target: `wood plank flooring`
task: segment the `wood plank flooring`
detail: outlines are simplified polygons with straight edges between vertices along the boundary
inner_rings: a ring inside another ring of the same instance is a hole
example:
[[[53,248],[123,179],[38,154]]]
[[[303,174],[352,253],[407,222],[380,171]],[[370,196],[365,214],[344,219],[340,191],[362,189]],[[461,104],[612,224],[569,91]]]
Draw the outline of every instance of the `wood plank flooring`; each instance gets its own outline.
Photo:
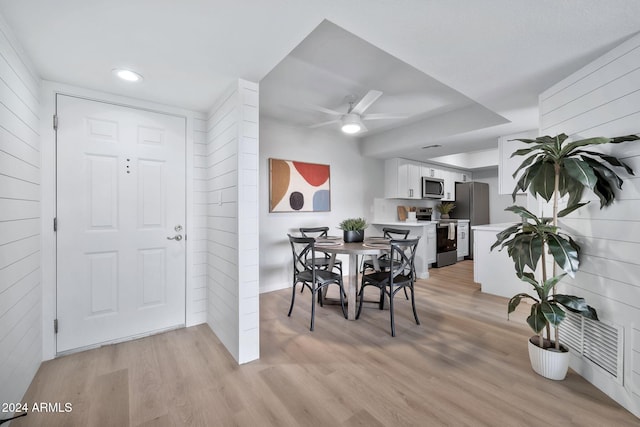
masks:
[[[290,299],[290,289],[261,295],[261,360],[239,367],[206,324],[62,357],[42,364],[24,399],[30,406],[35,402],[72,403],[70,413],[33,413],[13,422],[12,426],[404,426],[522,426],[546,424],[554,426],[639,426],[639,420],[571,370],[565,382],[550,381],[534,374],[529,365],[526,340],[530,333],[525,325],[526,307],[506,321],[506,299],[480,293],[478,286],[472,282],[472,262],[468,261],[444,268],[431,270],[432,278],[417,283],[417,303],[421,326],[414,323],[409,302],[400,294],[396,301],[396,339],[390,336],[388,311],[366,306],[359,321],[347,321],[341,315],[339,306],[318,307],[315,332],[309,332],[310,293],[298,294],[291,318],[286,316]]]

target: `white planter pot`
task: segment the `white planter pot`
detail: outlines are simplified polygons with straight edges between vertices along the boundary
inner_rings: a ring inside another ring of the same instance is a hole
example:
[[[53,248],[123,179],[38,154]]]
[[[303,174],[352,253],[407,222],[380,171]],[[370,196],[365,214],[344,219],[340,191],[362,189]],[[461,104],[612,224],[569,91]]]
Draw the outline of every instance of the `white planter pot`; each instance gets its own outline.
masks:
[[[530,362],[533,370],[538,374],[546,378],[554,380],[563,380],[566,376],[569,367],[570,353],[567,351],[557,351],[553,348],[547,349],[543,349],[533,344],[529,339],[528,346]]]

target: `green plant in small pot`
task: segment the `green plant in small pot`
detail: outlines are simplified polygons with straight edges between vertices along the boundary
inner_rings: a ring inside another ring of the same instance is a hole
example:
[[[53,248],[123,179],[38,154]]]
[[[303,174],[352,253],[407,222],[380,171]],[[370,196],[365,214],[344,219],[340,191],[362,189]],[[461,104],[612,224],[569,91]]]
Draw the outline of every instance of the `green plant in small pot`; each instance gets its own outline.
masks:
[[[344,220],[339,224],[339,228],[343,230],[343,237],[345,242],[362,242],[364,239],[364,230],[369,226],[364,218],[349,218]]]
[[[449,219],[450,217],[450,212],[457,206],[452,202],[443,202],[436,205],[436,209],[440,214],[440,218],[443,219]]]
[[[522,170],[522,174],[513,193],[514,202],[518,191],[529,191],[532,195],[553,203],[553,218],[538,217],[522,206],[512,206],[506,209],[521,216],[523,221],[506,229],[497,235],[497,239],[491,248],[507,249],[508,256],[514,261],[516,276],[533,287],[535,294],[519,293],[511,298],[508,305],[508,313],[512,313],[524,299],[533,301],[527,323],[537,335],[529,339],[529,353],[532,367],[536,373],[552,379],[564,379],[568,370],[569,354],[559,339],[559,325],[566,316],[564,309],[598,321],[596,310],[589,306],[584,299],[577,296],[556,293],[556,285],[565,276],[575,277],[580,263],[580,247],[571,236],[558,226],[558,220],[589,203],[581,201],[585,188],[592,190],[600,199],[600,208],[610,205],[615,200],[615,188],[621,189],[623,181],[613,170],[620,167],[633,176],[632,169],[616,157],[587,149],[587,147],[612,143],[616,144],[640,139],[636,134],[613,138],[598,137],[569,142],[566,134],[560,134],[554,137],[544,136],[533,139],[517,139],[532,146],[514,152],[511,157],[529,155],[515,172],[514,177]],[[567,207],[559,211],[559,197],[567,196]],[[553,261],[552,271],[548,272],[547,261],[549,255]],[[540,262],[540,270],[536,278],[536,272]],[[552,338],[551,325],[555,330]],[[559,275],[558,268],[563,271]]]

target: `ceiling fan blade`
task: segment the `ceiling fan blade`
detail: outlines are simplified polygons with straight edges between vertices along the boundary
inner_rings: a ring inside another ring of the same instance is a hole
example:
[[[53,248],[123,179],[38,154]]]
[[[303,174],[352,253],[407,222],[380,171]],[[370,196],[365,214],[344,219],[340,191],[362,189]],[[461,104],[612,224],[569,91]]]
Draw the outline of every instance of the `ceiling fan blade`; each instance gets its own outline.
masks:
[[[310,125],[309,128],[316,128],[327,125],[340,122],[339,118],[335,120],[333,120],[315,124],[314,125]]]
[[[331,115],[335,115],[340,116],[344,114],[340,112],[333,110],[320,106],[312,104],[305,104],[306,107],[313,110],[322,112]]]
[[[408,115],[398,114],[374,113],[376,114],[369,114],[362,116],[361,115],[362,120],[376,120],[397,119],[404,119],[409,117]]]
[[[350,112],[361,115],[382,95],[381,91],[374,90],[370,90],[353,108]]]

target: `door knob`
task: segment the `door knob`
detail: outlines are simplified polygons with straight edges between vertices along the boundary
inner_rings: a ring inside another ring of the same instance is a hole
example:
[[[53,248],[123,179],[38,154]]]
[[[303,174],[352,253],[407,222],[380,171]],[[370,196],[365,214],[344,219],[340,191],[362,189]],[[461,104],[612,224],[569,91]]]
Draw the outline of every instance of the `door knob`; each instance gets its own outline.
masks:
[[[183,235],[177,234],[176,236],[172,237],[167,237],[168,240],[172,240],[181,241],[183,237],[181,236]]]

